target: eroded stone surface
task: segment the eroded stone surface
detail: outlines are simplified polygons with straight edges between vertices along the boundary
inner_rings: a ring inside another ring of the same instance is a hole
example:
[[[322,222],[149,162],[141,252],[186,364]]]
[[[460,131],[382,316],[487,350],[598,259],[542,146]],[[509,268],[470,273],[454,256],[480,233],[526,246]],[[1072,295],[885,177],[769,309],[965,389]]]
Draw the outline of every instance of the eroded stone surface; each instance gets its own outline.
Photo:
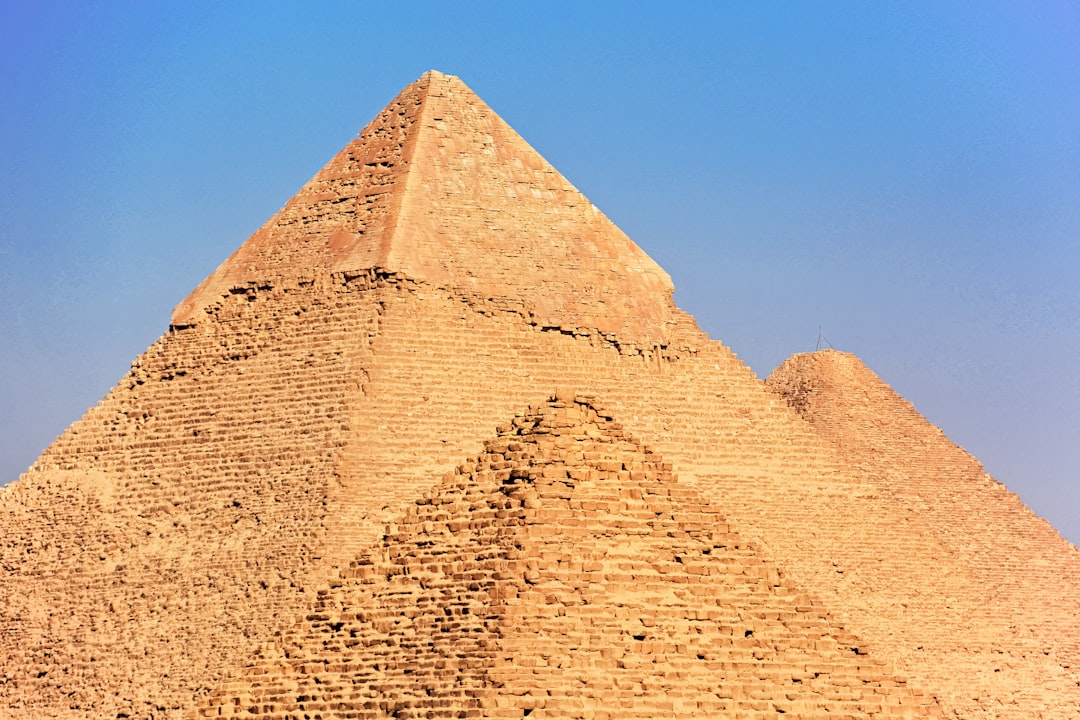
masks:
[[[495,427],[522,410],[589,395],[637,441],[611,440],[607,451],[662,455],[668,463],[632,480],[651,496],[634,507],[611,506],[611,482],[576,490],[527,522],[547,578],[577,603],[552,555],[565,552],[554,538],[574,533],[607,575],[604,559],[624,543],[624,523],[653,514],[640,570],[654,593],[682,592],[691,579],[674,568],[673,542],[693,548],[704,535],[667,524],[652,508],[689,504],[698,522],[739,541],[721,573],[692,578],[698,593],[654,617],[661,633],[641,680],[639,716],[669,716],[683,673],[688,680],[677,713],[724,705],[760,715],[787,696],[795,676],[755,675],[742,646],[700,628],[717,654],[736,659],[718,673],[712,706],[696,654],[663,651],[702,603],[728,602],[726,619],[805,594],[813,610],[769,625],[771,659],[805,654],[826,665],[850,635],[874,662],[850,671],[890,708],[923,713],[969,718],[1074,718],[1080,705],[1076,644],[1076,552],[879,382],[852,369],[854,384],[792,365],[763,385],[733,354],[672,305],[667,277],[538,159],[455,79],[432,74],[416,83],[177,309],[173,327],[139,359],[106,397],[51,445],[20,480],[0,492],[0,643],[0,707],[11,716],[181,718],[284,683],[314,682],[323,669],[343,683],[342,653],[360,652],[314,616],[363,601],[382,614],[374,636],[349,619],[360,643],[383,643],[390,618],[474,590],[446,580],[430,598],[420,597],[409,554],[430,531],[416,513],[443,513],[425,500],[444,496],[488,505],[499,497],[472,462],[449,488],[432,486],[468,458],[492,458]],[[523,590],[512,605],[531,631],[517,630],[500,614],[496,632],[465,654],[458,699],[488,705],[427,709],[483,716],[528,711],[522,700],[552,677],[537,658],[577,657],[565,641],[581,614],[547,616],[556,604]],[[380,584],[412,589],[399,607],[354,573],[366,557],[390,574]],[[360,681],[350,692],[413,697],[402,711],[420,708],[415,686]],[[494,669],[516,695],[469,695]],[[855,691],[841,693],[849,715],[871,715],[875,706]],[[586,647],[611,645],[627,650],[626,634],[595,632]],[[587,709],[568,696],[544,712],[577,717]],[[807,717],[819,712],[823,695],[797,689]],[[519,574],[489,580],[499,587],[534,587]],[[312,662],[303,668],[277,654],[290,647]],[[752,579],[771,564],[784,582]],[[621,600],[603,595],[607,624]],[[405,534],[383,531],[388,521],[413,528]],[[257,667],[275,668],[275,679],[256,679]],[[644,608],[631,589],[622,607]],[[742,578],[741,606],[729,581]],[[319,710],[326,719],[352,711]]]
[[[671,320],[673,288],[669,276],[513,130],[458,78],[431,71],[404,90],[394,101],[173,312],[174,325],[194,323],[226,293],[258,282],[287,283],[324,273],[379,269],[489,297],[524,298],[538,323],[570,329],[591,328],[620,335],[624,342],[666,341]]]
[[[964,604],[969,623],[961,642],[981,661],[966,668],[967,685],[946,686],[952,704],[973,713],[982,710],[995,714],[1002,697],[1030,695],[1034,708],[1049,699],[1049,708],[1056,704],[1048,688],[1059,687],[1063,697],[1075,696],[1080,658],[1080,552],[986,472],[978,461],[950,440],[853,355],[832,350],[795,355],[772,373],[765,383],[835,445],[850,464],[860,469],[901,512],[921,519],[982,590],[987,602]],[[943,679],[960,674],[956,668],[944,663],[937,672]],[[1041,689],[1025,694],[1024,687]]]
[[[462,711],[484,717],[634,718],[741,716],[941,717],[937,703],[899,680],[810,596],[783,578],[783,571],[740,538],[712,504],[674,479],[670,464],[629,437],[617,422],[564,390],[558,397],[515,417],[478,457],[463,464],[387,528],[372,550],[321,592],[313,612],[284,634],[264,659],[223,684],[200,714],[206,717],[283,718],[326,715],[363,718],[459,717]]]

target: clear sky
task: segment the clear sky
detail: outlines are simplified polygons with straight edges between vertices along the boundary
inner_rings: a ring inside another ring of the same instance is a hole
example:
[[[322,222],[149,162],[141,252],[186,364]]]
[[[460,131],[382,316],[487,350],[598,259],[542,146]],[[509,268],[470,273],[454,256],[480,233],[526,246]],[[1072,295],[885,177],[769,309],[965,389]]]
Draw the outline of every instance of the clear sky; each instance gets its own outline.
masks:
[[[1074,543],[1080,541],[1080,6],[1073,2],[803,2],[597,3],[69,2],[0,0],[0,482],[12,480],[59,434],[122,377],[131,361],[167,329],[171,309],[367,123],[399,90],[430,68],[458,75],[672,275],[678,303],[764,377],[789,354],[816,349],[820,331],[831,345],[857,355]]]

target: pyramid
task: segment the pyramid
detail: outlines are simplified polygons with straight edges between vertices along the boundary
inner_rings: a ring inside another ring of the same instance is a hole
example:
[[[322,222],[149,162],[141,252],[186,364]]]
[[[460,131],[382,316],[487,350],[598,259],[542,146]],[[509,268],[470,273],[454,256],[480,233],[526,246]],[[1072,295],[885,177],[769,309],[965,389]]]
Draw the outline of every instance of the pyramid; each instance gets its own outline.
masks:
[[[1080,551],[984,470],[980,463],[949,439],[853,355],[831,350],[792,356],[769,376],[766,383],[824,436],[830,439],[851,465],[861,468],[900,509],[926,518],[943,545],[961,561],[968,574],[977,581],[989,603],[971,614],[984,618],[982,628],[1004,628],[1015,637],[1013,649],[1005,650],[996,634],[973,633],[964,638],[969,648],[988,654],[1037,654],[1066,668],[1080,667],[1080,596],[1074,591],[1080,582]]]
[[[101,401],[53,443],[21,478],[0,492],[0,642],[0,706],[13,716],[179,718],[254,708],[268,717],[387,715],[591,717],[630,709],[640,717],[701,714],[879,717],[1072,718],[1080,706],[1076,644],[1077,552],[868,372],[829,373],[825,364],[785,365],[766,384],[673,304],[668,276],[457,79],[431,71],[408,88],[175,310],[169,329]],[[505,487],[496,474],[554,465],[587,477],[534,509],[513,506],[514,492],[557,487],[527,473]],[[625,547],[633,523],[659,533],[640,546],[650,569],[641,592],[603,559]],[[675,553],[704,548],[712,533],[727,539],[723,554],[676,569]],[[561,456],[558,444],[588,426],[596,457]],[[432,547],[463,565],[435,577],[415,564]],[[494,537],[474,533],[472,504],[512,503],[487,521]],[[650,613],[656,630],[626,635],[621,607]],[[435,642],[432,616],[438,610],[459,651]],[[548,583],[567,612],[559,616],[529,578]],[[684,638],[703,612],[702,656]],[[621,484],[638,493],[624,509],[609,499]],[[734,617],[762,623],[739,640]],[[559,702],[526,705],[557,687]],[[476,603],[492,606],[493,619],[474,615]],[[647,607],[646,595],[679,600]],[[617,656],[640,669],[611,668]]]
[[[320,595],[314,611],[286,633],[271,657],[223,684],[200,714],[209,717],[279,717],[285,714],[352,713],[350,717],[456,717],[461,710],[479,710],[484,716],[513,717],[775,717],[778,713],[888,717],[941,716],[936,703],[890,675],[861,642],[731,530],[714,505],[674,480],[669,463],[628,437],[619,425],[584,399],[562,396],[516,416],[477,458],[462,464],[385,532],[372,553],[352,565]]]

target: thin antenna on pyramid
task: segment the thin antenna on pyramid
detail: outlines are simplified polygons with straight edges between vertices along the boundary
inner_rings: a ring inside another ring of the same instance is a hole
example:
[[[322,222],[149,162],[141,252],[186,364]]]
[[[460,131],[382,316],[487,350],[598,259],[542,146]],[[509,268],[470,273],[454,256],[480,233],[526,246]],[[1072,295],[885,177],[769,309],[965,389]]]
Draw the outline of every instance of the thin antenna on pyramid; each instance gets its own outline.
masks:
[[[822,348],[822,342],[825,342],[829,349],[836,349],[832,344],[823,334],[822,329],[822,325],[819,324],[819,332],[816,346],[815,351],[820,351]]]

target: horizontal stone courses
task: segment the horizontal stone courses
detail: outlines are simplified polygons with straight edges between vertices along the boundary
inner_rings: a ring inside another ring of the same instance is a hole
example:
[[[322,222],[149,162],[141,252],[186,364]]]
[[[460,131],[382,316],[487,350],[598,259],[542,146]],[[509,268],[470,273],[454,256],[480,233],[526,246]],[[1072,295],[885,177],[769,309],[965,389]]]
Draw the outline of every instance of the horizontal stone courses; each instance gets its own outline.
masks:
[[[0,660],[0,705],[33,717],[348,716],[598,717],[743,716],[861,717],[1070,718],[1079,705],[1076,552],[930,425],[852,364],[834,363],[837,373],[783,372],[766,385],[671,303],[669,281],[457,81],[434,75],[404,94],[179,308],[170,329],[99,404],[51,445],[18,483],[0,493],[0,635],[13,650]],[[464,159],[496,172],[475,178]]]
[[[604,573],[608,563],[580,549],[570,554],[556,546],[540,545],[551,549],[528,555],[536,560],[499,561],[498,568],[481,574],[477,578],[487,578],[491,581],[509,581],[524,568],[524,589],[528,587],[530,572],[539,573],[532,582],[540,582],[534,590],[521,590],[508,594],[500,591],[501,602],[515,603],[499,612],[505,612],[519,632],[528,632],[531,627],[541,634],[532,637],[531,644],[557,641],[563,634],[548,635],[552,623],[561,623],[565,610],[571,607],[580,608],[579,612],[593,619],[579,631],[565,635],[579,649],[576,661],[569,667],[594,668],[604,673],[606,679],[613,670],[627,671],[660,665],[667,666],[684,656],[692,663],[708,662],[710,673],[725,667],[715,660],[715,653],[709,654],[710,660],[702,653],[691,653],[688,645],[664,640],[662,636],[654,636],[658,621],[669,622],[661,619],[672,617],[661,610],[633,611],[633,615],[623,615],[623,622],[632,621],[633,626],[612,632],[604,630],[605,615],[602,609],[607,593],[596,581],[602,574],[604,583],[613,582],[621,587],[638,587],[643,579],[647,584],[639,587],[635,593],[619,595],[624,599],[615,608],[615,617],[619,617],[618,608],[623,607],[630,610],[635,607],[662,608],[669,588],[671,588],[670,579],[658,585],[654,585],[657,571],[664,575],[671,572],[683,584],[694,575],[683,572],[674,558],[685,556],[686,550],[669,553],[671,560],[659,563],[635,561],[631,555],[619,563],[631,570],[623,580]],[[558,503],[571,510],[572,499],[586,488],[608,486],[616,495],[625,495],[624,499],[616,502],[597,503],[598,507],[605,507],[618,514],[634,513],[633,507],[650,502],[647,498],[667,498],[678,497],[683,500],[696,498],[690,490],[680,488],[680,492],[673,492],[663,485],[674,485],[669,471],[661,486],[651,485],[648,494],[635,487],[620,487],[610,480],[584,484],[575,488],[568,497],[563,489],[552,493],[543,491],[543,487],[563,485],[562,481],[541,473],[534,475],[531,479],[523,475],[509,487],[494,478],[493,474],[482,469],[490,464],[506,462],[504,453],[489,453],[477,461],[461,464],[455,476],[448,476],[441,485],[451,495],[441,495],[437,492],[412,505],[409,514],[411,526],[417,528],[422,532],[446,539],[447,535],[439,529],[439,524],[424,519],[428,513],[441,513],[444,508],[451,511],[475,513],[477,501],[485,496],[475,494],[479,483],[488,483],[500,493],[508,493],[511,498],[518,492],[517,487],[539,483],[542,491],[537,495],[543,503]],[[744,663],[752,663],[759,667],[758,677],[764,681],[775,683],[777,678],[793,678],[800,675],[822,677],[830,676],[821,665],[814,671],[804,664],[796,669],[787,669],[791,665],[777,664],[775,671],[771,657],[775,657],[777,650],[768,650],[769,646],[762,643],[760,634],[768,632],[782,618],[786,618],[790,624],[800,613],[794,609],[788,612],[772,612],[763,614],[751,622],[749,632],[745,622],[739,622],[743,629],[728,628],[729,645],[722,655],[734,661],[727,664],[732,668],[739,668]],[[515,459],[519,465],[533,463],[548,467],[562,463],[558,443],[540,442],[553,433],[540,433],[541,428],[551,431],[558,437],[560,433],[574,433],[575,424],[565,422],[566,413],[559,413],[543,428],[536,427],[540,416],[526,415],[531,421],[524,423],[515,422],[507,426],[509,432],[525,432],[534,438],[538,451],[555,453],[554,457],[540,463],[529,457],[525,447],[515,441]],[[545,676],[551,660],[538,658],[531,670],[526,657],[517,653],[511,666],[496,662],[493,668],[502,667],[513,675],[507,675],[503,670],[503,683],[530,677],[536,678]],[[424,562],[429,555],[426,551],[418,553],[406,549],[411,546],[409,532],[399,532],[384,538],[396,548],[387,557],[397,557],[399,563]],[[628,687],[638,687],[638,683],[648,682],[654,691],[671,694],[684,685],[683,672],[672,670],[657,676],[661,678],[667,675],[679,679],[670,684],[645,680],[652,677],[651,670],[641,676]],[[543,506],[528,511],[534,522],[574,527],[577,516],[546,512]],[[450,623],[442,622],[446,617],[438,617],[437,626],[451,632],[463,631],[468,622],[468,614],[459,613],[466,603],[456,602],[446,609],[459,620]],[[439,562],[438,568],[447,573],[448,588],[459,582],[468,583],[468,574],[460,573],[468,564]],[[348,624],[350,616],[360,620],[358,615],[347,613],[334,620],[330,614],[319,615],[316,626],[333,631]],[[627,443],[614,432],[607,434],[608,442],[614,442],[623,454],[640,457],[655,457],[651,454],[638,451],[632,443]],[[699,615],[705,623],[699,630],[712,631],[717,620],[730,622],[733,618],[719,609],[712,611],[705,611]],[[749,583],[760,583],[765,579],[775,585],[780,582],[775,570],[764,569],[746,578]],[[741,547],[737,537],[729,533],[722,536],[707,532],[703,534],[730,547]],[[647,514],[651,522],[671,523],[677,513],[653,511]],[[393,573],[384,577],[379,571],[372,574],[362,573],[364,585],[377,585],[392,577]],[[347,667],[354,678],[363,677],[365,683],[380,682],[379,676],[364,674],[356,677],[356,667],[350,663]],[[411,685],[389,682],[384,692],[409,692]],[[418,581],[430,588],[436,574],[425,573],[418,576],[414,570],[408,577],[428,579]],[[590,455],[592,463],[607,462],[608,453],[592,451]],[[808,626],[805,637],[820,645],[822,636],[820,631],[815,632]],[[657,465],[663,466],[662,462],[641,462],[650,475],[657,473]],[[332,593],[320,594],[324,601],[339,606],[352,605],[344,600],[336,602],[331,601]],[[510,443],[500,440],[486,445],[508,452]],[[622,605],[637,593],[642,593],[644,605],[638,606],[632,600],[630,605]],[[706,598],[718,591],[718,586],[700,586]],[[658,534],[654,531],[649,535],[669,541],[672,536],[670,530]],[[416,612],[406,606],[397,612],[404,611],[403,618],[416,617]],[[579,536],[586,541],[605,537],[594,532]],[[464,493],[472,499],[467,503],[461,503],[453,493]],[[419,661],[408,664],[420,673],[427,663]],[[582,592],[593,599],[582,606],[577,600]],[[592,642],[601,638],[594,655],[586,650]],[[621,551],[620,543],[607,540],[614,543],[604,552]],[[782,652],[793,652],[790,643],[780,643],[776,648],[783,648]],[[623,637],[628,644],[624,650],[618,650],[618,637]],[[596,438],[597,433],[576,433],[574,437]],[[376,566],[371,560],[366,560],[363,565],[354,565],[357,569]],[[574,462],[585,462],[583,453],[573,453]],[[472,478],[472,482],[462,482],[458,479],[463,473]],[[609,523],[610,531],[619,536],[620,530]],[[432,607],[437,610],[441,605],[420,604],[415,607]],[[802,640],[797,643],[800,647],[815,647]],[[693,620],[678,621],[683,626],[690,627]],[[395,623],[384,627],[388,632],[399,626]],[[714,542],[709,549],[715,551],[722,546]],[[680,615],[693,618],[696,613],[686,612]],[[807,650],[807,657],[812,657],[817,650]],[[575,590],[573,584],[581,582],[581,589]],[[320,683],[335,684],[332,680],[324,679]],[[488,621],[498,619],[488,612]],[[474,588],[489,587],[484,583]],[[303,709],[310,710],[313,706],[305,705]],[[737,603],[726,607],[742,607]],[[393,649],[394,645],[386,645],[387,650]],[[353,573],[347,573],[345,577],[354,577]],[[649,599],[649,595],[657,593],[656,597]],[[342,591],[347,590],[347,586],[340,586]],[[385,597],[395,597],[392,592]],[[862,697],[858,692],[852,697]],[[740,552],[753,553],[749,549]],[[299,640],[301,647],[307,644]],[[706,556],[698,551],[697,556]],[[628,461],[631,465],[639,461]],[[759,637],[752,637],[756,631]],[[566,477],[565,471],[559,476]]]

